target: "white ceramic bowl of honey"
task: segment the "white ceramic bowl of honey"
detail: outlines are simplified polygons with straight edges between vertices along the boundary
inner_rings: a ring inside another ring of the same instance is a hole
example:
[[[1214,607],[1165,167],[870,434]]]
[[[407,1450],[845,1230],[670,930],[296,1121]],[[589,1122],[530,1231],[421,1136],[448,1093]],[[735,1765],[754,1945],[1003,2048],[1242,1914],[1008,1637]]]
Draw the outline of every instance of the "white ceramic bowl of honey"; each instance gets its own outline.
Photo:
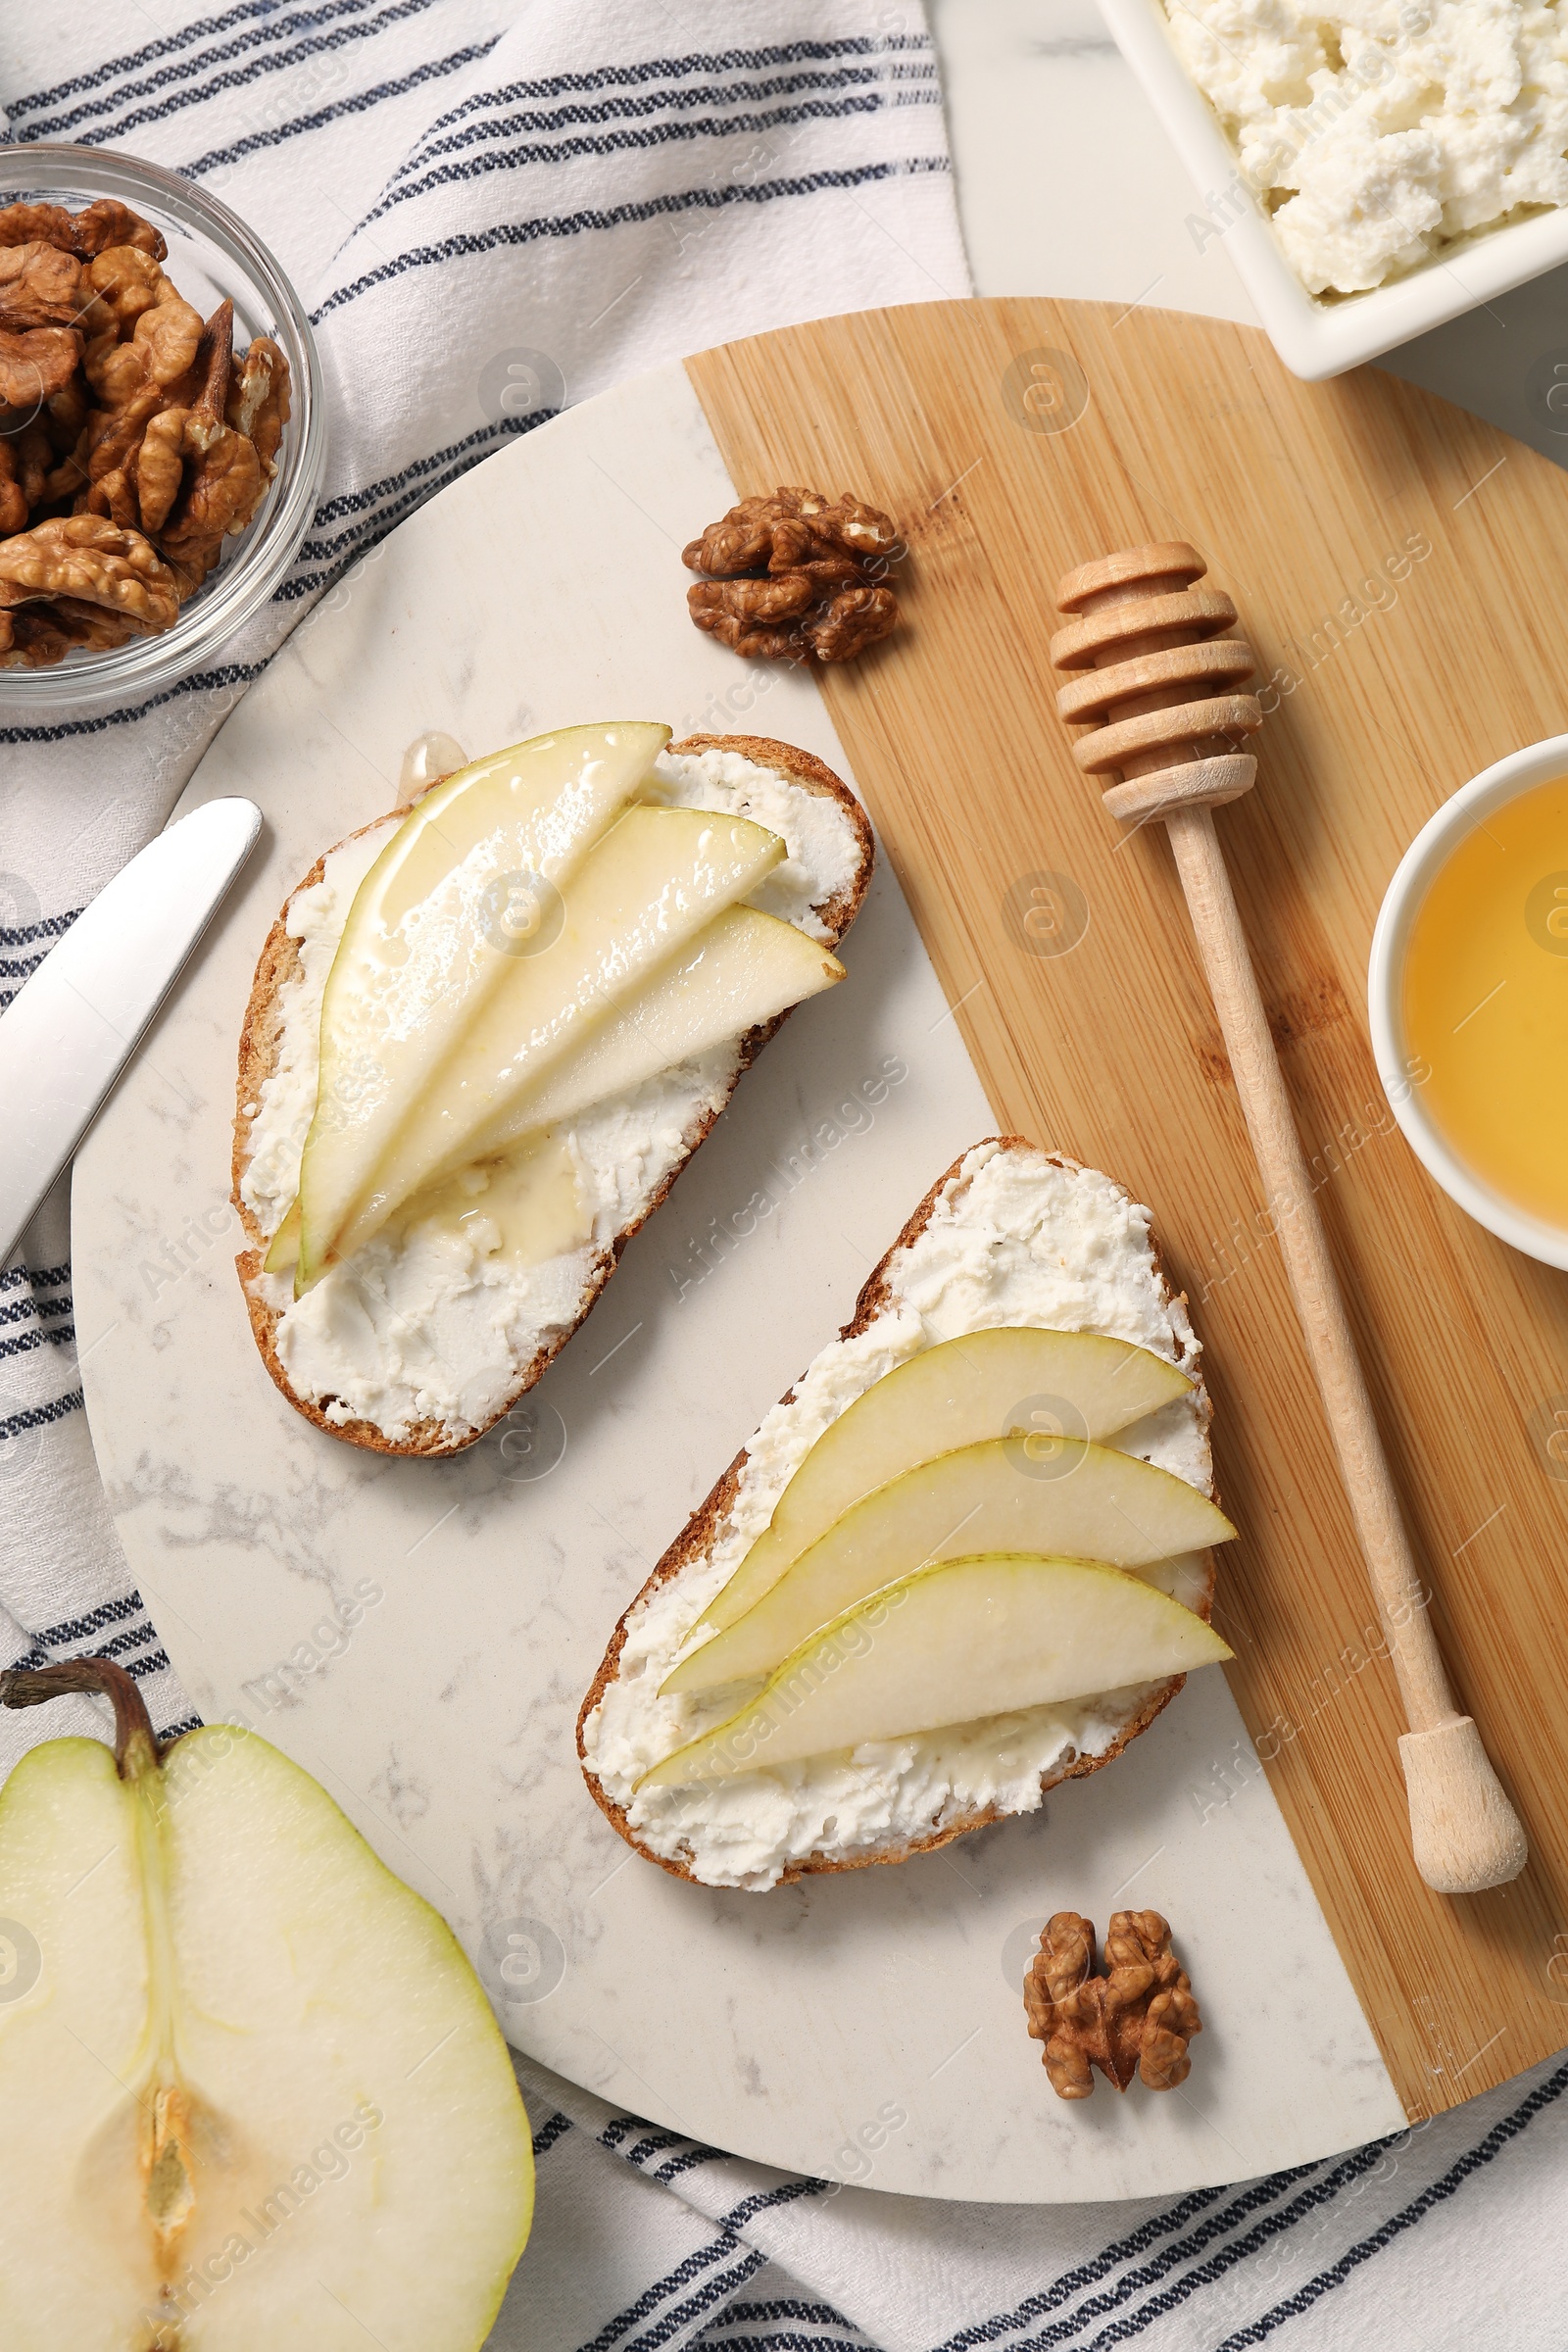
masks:
[[[1463,786],[1423,826],[1392,878],[1374,932],[1369,970],[1370,1026],[1380,1078],[1400,1128],[1431,1174],[1471,1216],[1518,1250],[1556,1267],[1568,1268],[1568,734],[1511,753]]]

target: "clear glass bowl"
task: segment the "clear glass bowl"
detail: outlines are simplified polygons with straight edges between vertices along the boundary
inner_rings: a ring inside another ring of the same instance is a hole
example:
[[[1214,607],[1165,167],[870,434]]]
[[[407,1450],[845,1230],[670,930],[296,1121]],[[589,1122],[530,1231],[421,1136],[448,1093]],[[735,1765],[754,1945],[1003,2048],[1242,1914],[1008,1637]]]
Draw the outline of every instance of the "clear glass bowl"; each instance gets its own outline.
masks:
[[[324,410],[319,365],[307,314],[278,263],[236,215],[197,185],[166,170],[122,156],[74,145],[0,144],[0,203],[46,200],[76,212],[99,197],[117,197],[159,227],[170,246],[165,270],[182,296],[205,318],[226,297],[234,302],[234,343],[240,351],[260,332],[271,336],[285,353],[291,371],[291,416],[277,455],[277,472],[259,511],[245,531],[226,542],[223,560],[166,631],[107,653],[74,652],[52,669],[0,669],[0,712],[12,725],[139,702],[214,662],[221,647],[270,600],[295,560],[317,505],[324,462]]]

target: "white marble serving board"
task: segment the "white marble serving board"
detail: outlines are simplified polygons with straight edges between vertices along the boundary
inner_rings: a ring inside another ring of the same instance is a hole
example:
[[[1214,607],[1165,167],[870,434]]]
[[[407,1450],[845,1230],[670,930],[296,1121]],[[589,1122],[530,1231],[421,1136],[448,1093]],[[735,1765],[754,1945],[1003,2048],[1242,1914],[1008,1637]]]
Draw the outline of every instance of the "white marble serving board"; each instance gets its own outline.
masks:
[[[440,1907],[480,1966],[510,2038],[546,2064],[660,2124],[772,2165],[902,2192],[1018,2201],[1097,2199],[1179,2190],[1301,2162],[1401,2127],[1400,2106],[1221,1675],[1205,1671],[1114,1768],[1053,1793],[1042,1811],[913,1861],[750,1895],[680,1884],[627,1851],[589,1797],[574,1755],[575,1713],[620,1609],[761,1414],[850,1313],[858,1285],[936,1174],[993,1120],[895,879],[884,865],[847,948],[848,983],[800,1011],[765,1054],[580,1334],[514,1422],[447,1464],[382,1459],[317,1433],[278,1398],[254,1349],[231,1261],[240,1237],[227,1198],[235,1042],[257,954],[279,905],[321,848],[392,804],[406,746],[441,728],[473,754],[562,722],[662,715],[676,728],[774,733],[847,768],[813,686],[800,675],[741,664],[688,624],[678,549],[734,495],[685,373],[674,367],[577,409],[494,457],[406,522],[311,616],[223,728],[181,804],[243,791],[266,810],[264,845],[76,1164],[74,1288],[89,1419],[120,1533],[156,1625],[203,1714],[246,1721],[320,1778],[389,1864]],[[1154,1905],[1175,1920],[1207,2024],[1182,2090],[1058,2103],[1024,2030],[1020,1980],[1045,1916],[1070,1904],[1102,1924],[1116,1904]],[[742,1213],[759,1190],[776,1203],[760,1221]]]

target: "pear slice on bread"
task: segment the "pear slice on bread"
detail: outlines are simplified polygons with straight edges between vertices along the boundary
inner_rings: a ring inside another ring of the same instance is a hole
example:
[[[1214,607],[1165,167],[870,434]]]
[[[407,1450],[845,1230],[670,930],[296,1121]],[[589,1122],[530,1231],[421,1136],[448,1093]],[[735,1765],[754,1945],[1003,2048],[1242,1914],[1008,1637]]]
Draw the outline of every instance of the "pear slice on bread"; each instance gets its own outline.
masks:
[[[704,1624],[721,1631],[752,1610],[798,1558],[865,1496],[940,1455],[1001,1436],[1015,1440],[1032,1469],[1045,1470],[1066,1445],[1102,1439],[1189,1391],[1187,1374],[1146,1348],[1100,1335],[1000,1325],[929,1347],[871,1386],[818,1438],[780,1497],[767,1528],[705,1615]],[[1027,1426],[1008,1429],[1007,1417],[1022,1400],[1028,1401]],[[1114,1559],[1113,1551],[1096,1549],[1095,1556]]]
[[[1046,1788],[1107,1764],[1170,1703],[1188,1670],[1230,1654],[1207,1625],[1214,1586],[1213,1545],[1235,1534],[1214,1503],[1207,1397],[1185,1301],[1166,1281],[1146,1210],[1100,1172],[1009,1136],[977,1144],[939,1178],[861,1291],[855,1316],[770,1414],[668,1550],[623,1616],[578,1716],[579,1752],[590,1792],[627,1843],[676,1877],[758,1891],[807,1875],[898,1861],[1012,1813],[1036,1809]],[[716,1603],[759,1551],[770,1572],[758,1599],[722,1627]],[[857,1497],[856,1425],[868,1432],[867,1468],[908,1464]],[[1105,1391],[1116,1366],[1136,1379],[1142,1411],[1122,1421]],[[999,1406],[1014,1368],[1028,1392]],[[975,1438],[975,1422],[994,1412],[995,1438]]]
[[[833,951],[862,904],[874,858],[869,824],[851,791],[813,757],[764,738],[697,736],[669,745],[667,728],[643,723],[573,729],[490,758],[327,850],[288,900],[262,953],[241,1040],[232,1179],[247,1245],[236,1264],[266,1369],[288,1401],[322,1430],[376,1451],[433,1456],[457,1452],[512,1411],[591,1309],[626,1246],[712,1128],[740,1076],[794,1005],[844,976]]]
[[[516,960],[492,945],[510,895],[508,886],[525,873],[558,896],[627,805],[669,731],[654,723],[565,729],[490,756],[436,783],[394,830],[353,899],[321,999],[318,1101],[303,1153],[299,1201],[300,1268],[307,1280],[323,1261],[416,1102],[438,1077],[496,991],[516,975]]]
[[[1233,1655],[1204,1620],[1132,1573],[1101,1563],[1039,1554],[990,1553],[928,1564],[860,1599],[805,1637],[775,1667],[762,1690],[716,1727],[652,1767],[638,1788],[679,1788],[889,1740],[1175,1675]]]
[[[842,965],[817,942],[778,916],[739,905],[714,917],[688,947],[647,978],[564,1064],[556,1064],[491,1119],[469,1142],[467,1158],[483,1157],[656,1076],[675,1057],[682,1060],[706,1054],[737,1034],[736,1007],[744,1006],[754,1025],[773,1021],[842,976]]]
[[[1229,1540],[1236,1532],[1215,1505],[1179,1477],[1127,1453],[1073,1438],[1055,1438],[1044,1460],[1028,1453],[1029,1440],[1005,1436],[980,1441],[920,1463],[858,1501],[795,1560],[752,1608],[685,1657],[661,1687],[662,1691],[703,1690],[769,1673],[817,1630],[906,1577],[939,1564],[983,1553],[1085,1558],[1118,1569],[1136,1570]]]

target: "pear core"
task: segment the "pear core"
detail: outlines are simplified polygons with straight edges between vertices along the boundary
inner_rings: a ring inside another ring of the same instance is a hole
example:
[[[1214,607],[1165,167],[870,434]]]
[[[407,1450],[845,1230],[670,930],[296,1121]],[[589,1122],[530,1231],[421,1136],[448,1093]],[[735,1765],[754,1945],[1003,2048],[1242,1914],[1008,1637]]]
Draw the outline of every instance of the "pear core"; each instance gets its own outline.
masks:
[[[641,1788],[710,1782],[1046,1703],[1163,1679],[1234,1654],[1203,1619],[1136,1576],[1096,1562],[994,1552],[924,1568],[872,1594],[815,1632],[782,1662],[760,1694],[720,1725],[651,1769]]]

